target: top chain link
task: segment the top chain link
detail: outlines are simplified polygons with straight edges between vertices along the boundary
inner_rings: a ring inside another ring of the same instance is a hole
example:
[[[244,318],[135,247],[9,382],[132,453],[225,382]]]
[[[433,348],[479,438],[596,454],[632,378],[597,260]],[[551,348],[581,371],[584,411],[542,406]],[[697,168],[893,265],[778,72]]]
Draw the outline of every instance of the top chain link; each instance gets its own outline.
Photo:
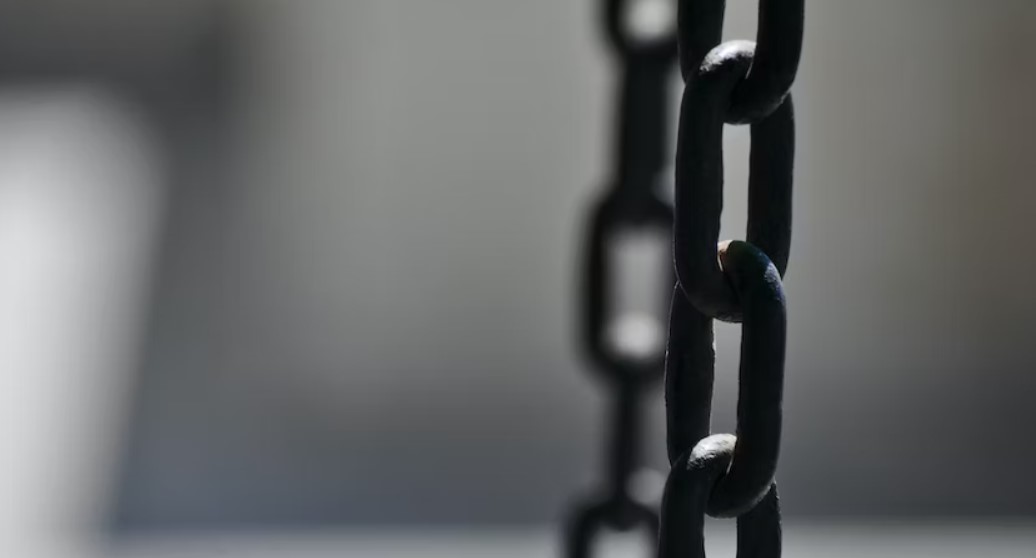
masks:
[[[729,104],[726,110],[726,122],[733,124],[744,124],[758,121],[772,113],[782,102],[795,79],[801,55],[804,26],[804,0],[759,0],[757,39],[754,54],[748,54],[751,61],[749,70],[738,81],[729,97]],[[725,0],[680,0],[678,14],[678,37],[680,66],[685,82],[689,83],[703,70],[702,63],[721,41],[726,4]]]
[[[780,443],[786,328],[785,300],[782,279],[788,261],[791,232],[792,177],[795,135],[792,102],[788,91],[795,77],[801,53],[803,26],[803,0],[760,0],[758,45],[737,41],[719,45],[726,3],[721,0],[680,0],[678,22],[680,65],[686,84],[681,111],[677,151],[674,250],[678,284],[673,299],[666,370],[668,450],[672,468],[664,493],[659,540],[659,558],[704,558],[703,533],[705,515],[738,518],[738,557],[778,557],[781,545],[780,514],[775,478]],[[723,123],[752,124],[747,241],[718,242],[723,195]],[[743,323],[736,435],[709,435],[715,357],[713,319]]]

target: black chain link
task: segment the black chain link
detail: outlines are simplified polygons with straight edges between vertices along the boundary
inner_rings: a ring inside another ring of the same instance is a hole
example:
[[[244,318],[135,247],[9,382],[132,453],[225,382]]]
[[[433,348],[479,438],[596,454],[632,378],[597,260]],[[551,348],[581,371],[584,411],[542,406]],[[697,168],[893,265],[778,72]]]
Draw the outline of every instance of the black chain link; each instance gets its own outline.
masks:
[[[666,377],[668,452],[672,467],[663,497],[658,556],[662,558],[704,558],[703,516],[738,517],[738,557],[778,558],[781,552],[780,515],[775,476],[780,444],[786,327],[786,307],[782,278],[788,261],[791,230],[792,173],[795,141],[793,111],[789,89],[795,77],[801,52],[804,13],[803,0],[760,0],[757,44],[736,41],[719,45],[725,9],[724,0],[679,0],[678,31],[681,70],[686,83],[681,110],[677,151],[674,248],[678,284],[672,301]],[[718,243],[723,194],[723,124],[751,123],[748,240]],[[736,435],[709,435],[715,358],[713,319],[743,323]]]
[[[640,467],[643,393],[661,381],[665,366],[665,347],[661,342],[652,354],[633,354],[614,345],[608,333],[618,317],[611,297],[614,278],[609,273],[616,237],[625,231],[653,231],[663,240],[671,234],[673,219],[671,205],[659,195],[659,184],[668,159],[667,146],[669,81],[676,62],[675,7],[672,3],[670,31],[651,36],[636,36],[627,25],[632,0],[606,0],[603,11],[605,31],[621,65],[622,75],[617,114],[618,139],[613,160],[618,162],[608,189],[595,204],[589,217],[581,290],[581,342],[593,366],[611,390],[614,404],[608,453],[608,489],[595,498],[578,506],[570,518],[566,535],[566,555],[571,558],[588,558],[594,538],[605,529],[628,531],[640,528],[653,539],[660,526],[656,503],[640,501],[631,490],[632,479]],[[667,288],[676,280],[668,266],[662,273],[666,283],[659,283],[659,316],[664,316]]]

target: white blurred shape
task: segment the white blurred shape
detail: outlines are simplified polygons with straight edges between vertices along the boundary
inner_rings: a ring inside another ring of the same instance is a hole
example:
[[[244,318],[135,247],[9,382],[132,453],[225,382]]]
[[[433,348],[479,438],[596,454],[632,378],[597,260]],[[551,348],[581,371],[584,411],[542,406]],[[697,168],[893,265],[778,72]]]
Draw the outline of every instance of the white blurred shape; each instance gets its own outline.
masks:
[[[609,343],[615,350],[619,354],[638,359],[646,359],[659,352],[665,341],[663,328],[657,318],[648,314],[638,313],[631,313],[619,317],[611,321],[607,336]]]
[[[0,554],[51,555],[46,548],[75,547],[99,527],[119,438],[123,404],[136,354],[160,204],[156,140],[126,106],[102,90],[82,86],[57,89],[22,88],[0,91],[0,409]]]
[[[627,532],[621,532],[605,529],[600,531],[592,546],[591,555],[603,558],[630,558],[640,556],[650,556],[653,543],[649,534],[641,530],[634,530]]]
[[[624,19],[628,36],[637,41],[644,42],[651,42],[662,38],[670,34],[675,30],[676,22],[676,6],[672,0],[631,0],[626,3],[626,13]]]
[[[630,492],[637,501],[650,505],[656,506],[660,504],[663,494],[667,476],[656,470],[648,468],[642,468],[635,473],[630,481]]]
[[[663,351],[666,340],[666,331],[668,302],[671,295],[671,286],[666,282],[669,278],[671,241],[665,231],[657,228],[647,227],[622,229],[607,240],[612,253],[607,271],[613,279],[610,292],[606,293],[613,308],[606,334],[607,342],[617,355],[634,359],[649,359]]]

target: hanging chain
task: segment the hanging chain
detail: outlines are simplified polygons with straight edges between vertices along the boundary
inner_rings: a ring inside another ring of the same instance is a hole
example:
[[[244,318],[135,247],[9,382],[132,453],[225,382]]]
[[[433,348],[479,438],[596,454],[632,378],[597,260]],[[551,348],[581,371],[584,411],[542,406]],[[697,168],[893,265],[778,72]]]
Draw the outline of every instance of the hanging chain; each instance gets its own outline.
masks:
[[[622,76],[617,115],[618,136],[613,159],[618,162],[608,189],[593,207],[589,219],[583,267],[581,341],[593,367],[611,391],[614,405],[608,453],[608,487],[596,498],[577,507],[569,522],[565,549],[569,558],[588,558],[595,538],[605,529],[624,531],[642,529],[653,539],[658,531],[659,519],[656,504],[639,500],[630,488],[640,466],[642,401],[645,391],[659,383],[664,375],[665,347],[660,339],[656,347],[641,347],[638,352],[615,344],[612,334],[619,319],[613,298],[614,278],[609,274],[616,238],[625,232],[652,231],[664,242],[671,233],[673,221],[671,205],[660,196],[658,185],[666,167],[669,82],[677,55],[675,0],[605,0],[603,14],[605,32],[620,63]],[[664,316],[668,289],[675,280],[669,265],[662,272],[665,282],[659,282],[659,316]],[[665,319],[660,318],[657,327],[662,331]]]
[[[739,558],[776,558],[781,554],[780,512],[775,477],[780,442],[786,329],[786,305],[782,282],[790,247],[794,122],[790,88],[795,77],[801,52],[804,13],[803,0],[760,0],[757,45],[739,40],[720,45],[725,7],[724,0],[680,0],[678,19],[681,69],[686,85],[682,103],[677,150],[674,251],[678,284],[672,301],[665,390],[667,407],[668,451],[672,467],[663,497],[658,556],[662,558],[704,558],[703,516],[737,517]],[[723,124],[751,124],[751,142],[747,241],[718,242],[723,193]],[[736,435],[709,435],[715,357],[712,320],[743,323]]]

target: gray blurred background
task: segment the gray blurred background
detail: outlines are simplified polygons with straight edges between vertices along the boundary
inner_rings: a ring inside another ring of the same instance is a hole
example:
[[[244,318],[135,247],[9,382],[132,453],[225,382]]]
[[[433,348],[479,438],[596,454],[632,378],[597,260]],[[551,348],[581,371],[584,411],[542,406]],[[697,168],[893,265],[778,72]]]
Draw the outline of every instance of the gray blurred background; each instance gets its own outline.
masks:
[[[575,348],[575,289],[581,224],[590,201],[608,179],[614,74],[597,26],[595,0],[338,0],[138,3],[110,0],[83,5],[8,0],[0,4],[0,247],[2,262],[0,345],[5,367],[4,491],[15,495],[2,516],[19,529],[83,523],[118,532],[312,526],[540,525],[555,522],[602,474],[605,396]],[[1036,4],[1028,0],[875,0],[808,3],[804,60],[796,88],[798,151],[793,253],[786,284],[790,307],[784,438],[779,476],[788,517],[998,517],[1036,514],[1032,425],[1036,423],[1036,294],[1030,240],[1036,234],[1033,145],[1036,50],[1028,38],[1036,23]],[[744,234],[747,129],[728,128],[725,238]],[[738,329],[720,325],[714,429],[734,430]],[[726,36],[754,37],[755,2],[730,3]],[[655,468],[665,471],[661,393],[656,394],[647,442]],[[673,121],[681,85],[673,75]]]

